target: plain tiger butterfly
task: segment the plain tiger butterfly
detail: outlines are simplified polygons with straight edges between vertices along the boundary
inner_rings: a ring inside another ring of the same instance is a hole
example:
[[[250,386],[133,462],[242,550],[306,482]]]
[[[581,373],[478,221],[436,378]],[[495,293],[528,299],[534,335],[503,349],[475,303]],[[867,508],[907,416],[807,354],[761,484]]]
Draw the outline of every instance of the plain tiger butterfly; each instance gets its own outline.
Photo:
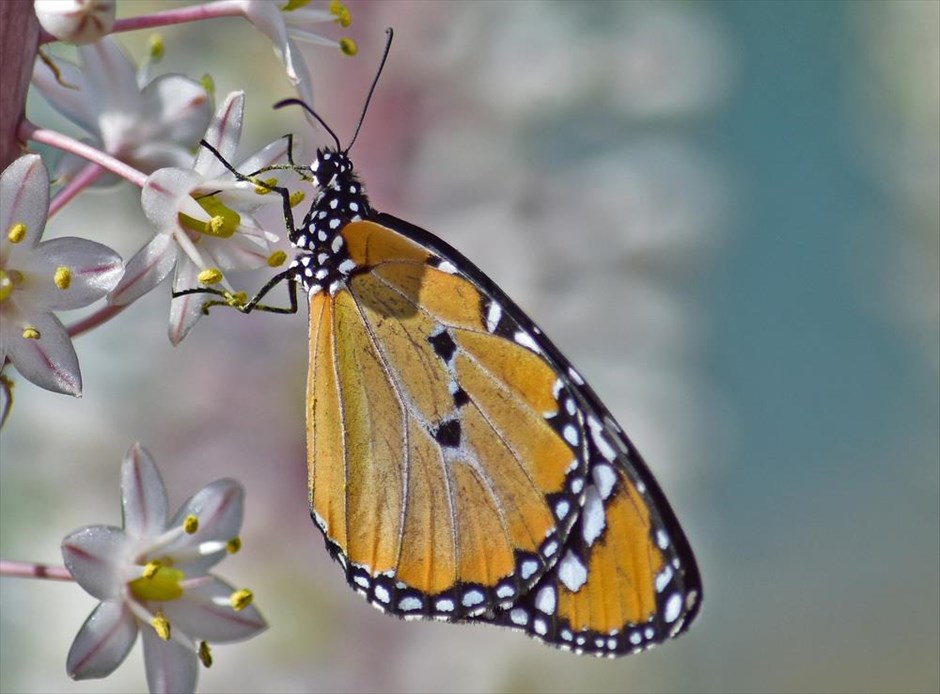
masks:
[[[300,104],[324,126],[337,145],[319,150],[311,167],[290,165],[318,188],[316,197],[299,227],[294,222],[288,189],[260,183],[280,194],[295,258],[247,303],[217,290],[201,288],[177,292],[222,294],[204,306],[229,305],[243,311],[296,312],[298,286],[307,294],[309,307],[309,369],[306,402],[310,513],[352,588],[381,610],[404,618],[489,623],[521,630],[548,644],[579,653],[618,656],[643,650],[685,631],[699,610],[703,590],[694,555],[670,506],[638,451],[580,374],[517,305],[473,263],[430,232],[372,208],[349,156],[392,43],[390,37],[352,141],[343,149],[334,133],[308,105],[292,98],[275,105]],[[291,305],[279,308],[260,304],[262,296],[285,281]],[[259,182],[228,167],[240,180]]]

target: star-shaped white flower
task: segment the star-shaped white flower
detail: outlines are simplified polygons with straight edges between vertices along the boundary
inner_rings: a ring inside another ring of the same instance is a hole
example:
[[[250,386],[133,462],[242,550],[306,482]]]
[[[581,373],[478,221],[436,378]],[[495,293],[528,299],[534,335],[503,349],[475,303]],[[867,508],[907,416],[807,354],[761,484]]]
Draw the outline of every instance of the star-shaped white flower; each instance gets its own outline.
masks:
[[[168,166],[186,166],[192,159],[192,152],[206,128],[212,113],[211,99],[202,84],[178,74],[165,74],[141,85],[135,66],[115,40],[108,35],[99,41],[77,48],[83,67],[58,59],[54,62],[61,74],[59,80],[45,62],[37,60],[33,72],[32,82],[53,108],[88,132],[97,147],[114,157],[146,173]],[[73,162],[66,167],[73,170],[77,166]]]
[[[313,104],[312,82],[302,55],[293,40],[338,48],[347,55],[355,55],[357,51],[356,43],[348,38],[333,40],[314,32],[311,27],[328,22],[335,22],[346,28],[351,23],[349,10],[338,0],[332,0],[328,10],[307,7],[309,0],[291,0],[287,2],[271,2],[267,0],[236,0],[246,18],[272,41],[276,53],[284,64],[288,78],[297,90],[299,96],[307,104]]]
[[[70,237],[41,241],[49,208],[49,181],[46,169],[39,155],[29,154],[17,159],[0,175],[0,320],[0,369],[8,358],[23,377],[48,390],[79,396],[82,386],[78,361],[70,337],[53,311],[81,308],[103,297],[118,281],[124,269],[120,256],[108,247],[88,240]]]
[[[123,528],[103,525],[88,526],[72,533],[63,540],[62,551],[66,566],[83,590],[102,601],[83,624],[67,656],[67,672],[74,679],[102,678],[114,671],[124,660],[141,631],[148,684],[151,692],[194,692],[200,660],[208,666],[212,660],[207,643],[225,643],[249,639],[266,628],[266,623],[253,604],[250,590],[238,590],[207,571],[241,546],[238,536],[242,521],[244,490],[238,482],[226,478],[209,484],[188,500],[174,517],[169,518],[166,490],[152,457],[137,443],[128,452],[122,466]]]
[[[263,204],[283,204],[280,196],[237,179],[210,150],[201,147],[191,168],[167,168],[156,171],[148,179],[142,192],[142,204],[145,215],[158,230],[153,239],[128,261],[124,277],[109,297],[111,304],[128,304],[154,288],[166,278],[175,267],[174,292],[199,287],[207,272],[254,269],[276,263],[278,258],[271,259],[270,245],[278,240],[277,236],[262,229],[251,213]],[[244,92],[232,92],[221,106],[204,138],[227,161],[233,161],[240,139],[244,106]],[[172,344],[178,344],[203,314],[202,307],[207,297],[198,294],[174,298],[171,303],[169,336]],[[287,141],[281,138],[237,165],[237,170],[250,174],[283,158],[287,149]]]

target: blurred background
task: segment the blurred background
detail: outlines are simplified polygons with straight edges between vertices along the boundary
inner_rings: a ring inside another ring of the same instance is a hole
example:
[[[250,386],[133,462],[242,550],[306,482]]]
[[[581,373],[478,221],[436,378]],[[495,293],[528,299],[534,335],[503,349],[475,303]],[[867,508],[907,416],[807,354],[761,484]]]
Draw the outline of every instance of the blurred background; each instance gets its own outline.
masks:
[[[252,589],[272,629],[254,641],[215,648],[215,667],[201,673],[200,691],[436,691],[939,691],[940,670],[940,2],[833,3],[351,2],[356,59],[319,46],[306,49],[319,111],[345,141],[350,137],[381,53],[386,25],[396,28],[396,42],[353,156],[375,206],[433,231],[472,259],[525,308],[588,378],[646,457],[684,525],[702,568],[706,596],[701,616],[688,634],[649,653],[611,662],[575,657],[496,628],[401,622],[378,613],[347,588],[308,515],[304,446],[305,318],[214,312],[176,349],[165,338],[170,286],[165,285],[76,344],[86,387],[81,401],[53,395],[21,381],[0,444],[0,556],[58,564],[60,538],[83,524],[120,522],[118,466],[130,443],[139,439],[159,462],[174,509],[203,484],[230,475],[248,488],[243,551],[220,566],[219,575]],[[73,585],[5,578],[0,581],[0,691],[145,691],[140,647],[111,678],[74,684],[65,677],[65,653],[95,601]],[[301,133],[308,149],[330,142],[291,111],[271,112],[270,104],[292,92],[265,40],[241,19],[163,29],[168,55],[161,69],[214,77],[219,101],[233,88],[248,91],[244,154],[289,131]],[[82,197],[51,222],[46,235],[80,235],[107,243],[129,258],[152,234],[139,211],[139,193],[128,187]],[[27,110],[34,121],[73,131],[35,95]],[[138,61],[145,56],[148,31],[119,37]],[[125,16],[168,6],[166,2],[119,3]],[[263,275],[250,275],[241,286],[260,287]]]

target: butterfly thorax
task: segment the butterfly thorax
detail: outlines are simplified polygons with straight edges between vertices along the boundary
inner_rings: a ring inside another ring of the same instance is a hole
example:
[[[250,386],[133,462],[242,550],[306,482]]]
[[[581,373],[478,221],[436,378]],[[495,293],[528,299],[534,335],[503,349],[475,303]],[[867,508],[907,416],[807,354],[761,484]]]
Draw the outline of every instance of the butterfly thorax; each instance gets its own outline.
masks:
[[[341,231],[347,223],[368,218],[371,212],[367,196],[346,153],[332,149],[319,150],[311,169],[313,180],[319,191],[302,225],[291,237],[292,245],[299,251],[290,265],[296,279],[310,295],[326,290],[334,295],[357,267],[355,262],[350,258]]]

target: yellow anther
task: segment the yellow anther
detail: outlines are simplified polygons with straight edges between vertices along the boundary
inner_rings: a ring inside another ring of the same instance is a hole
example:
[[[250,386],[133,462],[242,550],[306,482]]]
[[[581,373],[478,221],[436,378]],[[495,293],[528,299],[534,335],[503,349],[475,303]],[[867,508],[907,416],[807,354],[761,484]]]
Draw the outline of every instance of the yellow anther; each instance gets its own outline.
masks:
[[[160,61],[164,57],[165,51],[165,47],[162,35],[155,33],[150,36],[148,40],[149,58],[155,62]]]
[[[144,569],[142,577],[129,582],[128,586],[135,597],[142,601],[168,601],[180,598],[184,593],[181,581],[185,579],[185,575],[182,571],[161,564],[157,566],[155,571],[149,571],[150,563]]]
[[[41,335],[39,331],[35,327],[29,326],[23,330],[22,335],[24,339],[32,340],[36,340],[40,339]]]
[[[344,28],[350,26],[351,22],[351,16],[349,10],[338,0],[332,0],[329,7],[329,11],[337,18],[334,21],[338,23]]]
[[[197,276],[199,282],[204,285],[213,285],[222,281],[223,277],[223,273],[217,268],[208,268],[200,272]]]
[[[149,562],[145,566],[142,572],[142,577],[146,579],[150,579],[154,578],[157,574],[162,565],[159,561],[155,560]]]
[[[26,224],[20,222],[12,225],[8,231],[7,237],[10,242],[15,244],[21,242],[25,237],[27,230]]]
[[[278,267],[284,263],[287,258],[287,254],[282,250],[277,250],[270,255],[267,260],[267,264],[271,267]]]
[[[297,191],[290,195],[289,201],[292,208],[296,206],[305,199],[306,195],[303,191]]]
[[[198,204],[210,215],[209,221],[202,221],[182,213],[178,215],[179,221],[183,227],[189,230],[218,238],[228,238],[234,235],[240,223],[241,219],[239,214],[225,205],[214,195],[210,195],[197,199]]]
[[[230,604],[235,611],[240,611],[250,605],[253,600],[253,593],[247,589],[241,589],[232,593],[230,597]]]
[[[240,537],[236,536],[229,540],[226,544],[226,549],[229,554],[234,554],[238,552],[241,548],[242,544]]]
[[[190,514],[185,517],[183,524],[183,528],[186,533],[191,535],[196,533],[199,528],[199,522],[197,516]]]
[[[169,622],[163,614],[162,611],[158,611],[151,621],[151,623],[159,638],[165,641],[169,641],[171,628]]]
[[[210,647],[206,641],[201,641],[198,650],[198,656],[204,667],[208,668],[212,666],[213,661]]]
[[[61,290],[65,290],[68,289],[71,283],[72,275],[70,268],[63,266],[59,266],[54,273],[54,282],[57,288]]]
[[[215,94],[215,85],[214,80],[210,74],[206,73],[200,79],[200,83],[206,91],[210,96]]]
[[[272,187],[276,186],[278,182],[277,177],[272,177],[267,179],[257,179],[255,183],[255,192],[259,195],[266,195],[272,192]]]
[[[309,4],[310,0],[289,0],[281,9],[286,12],[291,11],[302,8],[308,4]]]
[[[358,47],[354,40],[348,37],[344,37],[339,40],[339,47],[342,53],[348,56],[355,56],[358,52]]]
[[[8,272],[0,268],[0,302],[3,302],[11,296],[14,288],[14,280],[11,274],[7,273]]]
[[[248,301],[248,297],[246,293],[242,291],[232,293],[227,296],[227,303],[231,306],[240,307],[245,305]]]

